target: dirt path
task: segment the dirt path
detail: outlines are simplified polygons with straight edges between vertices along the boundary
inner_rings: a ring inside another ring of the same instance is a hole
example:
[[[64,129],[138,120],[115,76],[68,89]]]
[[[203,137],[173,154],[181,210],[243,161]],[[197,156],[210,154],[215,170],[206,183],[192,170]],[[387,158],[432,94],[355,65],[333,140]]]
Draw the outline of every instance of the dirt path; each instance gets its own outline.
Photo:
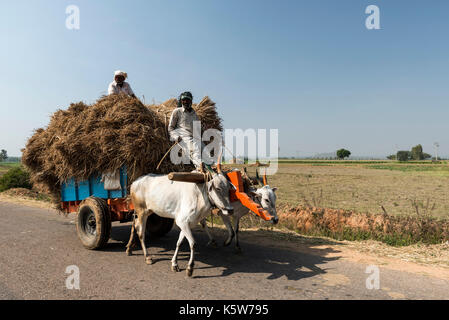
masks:
[[[10,203],[0,202],[0,253],[0,299],[447,299],[449,295],[449,279],[446,268],[423,266],[390,258],[380,259],[357,251],[344,244],[324,239],[305,238],[278,232],[247,230],[241,233],[242,254],[235,254],[232,247],[215,249],[206,247],[207,237],[200,229],[195,231],[198,248],[194,278],[188,279],[185,272],[175,273],[170,272],[170,262],[179,231],[174,228],[166,237],[150,241],[151,252],[154,256],[155,264],[147,267],[139,249],[132,258],[126,256],[124,247],[130,232],[130,224],[114,224],[111,239],[107,247],[101,251],[89,251],[84,249],[77,238],[72,216],[66,217],[59,216],[54,210],[22,206]],[[66,267],[76,265],[80,271],[80,290],[70,290],[66,288]],[[370,274],[366,272],[368,265],[376,265],[379,269],[380,289],[367,289],[366,282]],[[184,270],[188,257],[188,245],[184,243],[180,255],[180,267]],[[223,231],[215,228],[218,240],[223,240]]]

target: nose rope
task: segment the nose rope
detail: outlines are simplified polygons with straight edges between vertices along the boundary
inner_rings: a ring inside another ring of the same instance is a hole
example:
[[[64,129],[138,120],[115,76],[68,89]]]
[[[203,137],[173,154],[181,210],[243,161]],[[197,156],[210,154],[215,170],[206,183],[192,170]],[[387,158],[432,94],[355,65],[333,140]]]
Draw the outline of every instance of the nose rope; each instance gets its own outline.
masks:
[[[205,188],[205,191],[211,204],[213,208],[218,208],[215,203],[212,199],[208,190],[207,183],[212,180],[212,177],[210,172],[205,172],[207,173],[204,173],[205,178],[205,182],[203,188]]]

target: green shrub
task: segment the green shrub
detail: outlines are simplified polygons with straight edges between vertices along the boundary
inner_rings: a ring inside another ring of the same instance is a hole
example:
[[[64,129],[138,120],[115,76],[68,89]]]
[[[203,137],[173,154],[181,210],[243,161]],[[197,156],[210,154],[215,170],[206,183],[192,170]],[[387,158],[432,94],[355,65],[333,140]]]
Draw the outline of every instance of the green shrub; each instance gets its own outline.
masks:
[[[411,159],[411,152],[409,151],[398,151],[396,157],[398,161],[403,162],[407,161]]]
[[[24,188],[31,189],[32,185],[30,181],[30,175],[26,170],[21,167],[10,169],[10,170],[0,177],[0,192],[13,188]]]

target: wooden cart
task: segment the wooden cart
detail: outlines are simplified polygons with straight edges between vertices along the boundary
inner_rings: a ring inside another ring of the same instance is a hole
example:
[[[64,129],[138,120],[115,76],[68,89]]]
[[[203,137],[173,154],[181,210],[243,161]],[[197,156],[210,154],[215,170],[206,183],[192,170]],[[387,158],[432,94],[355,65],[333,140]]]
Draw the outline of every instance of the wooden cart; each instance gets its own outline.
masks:
[[[71,179],[62,185],[61,192],[61,205],[66,214],[77,213],[76,226],[78,236],[84,247],[91,250],[103,248],[108,241],[111,233],[112,222],[118,222],[123,223],[133,221],[134,209],[132,203],[127,199],[128,195],[128,180],[126,167],[120,168],[120,183],[121,189],[116,191],[106,191],[100,175],[95,175],[84,181],[78,181],[75,179]],[[230,193],[230,197],[231,201],[240,201],[254,213],[263,219],[268,221],[273,218],[249,197],[244,191],[242,177],[240,171],[233,171],[226,174],[229,180],[236,187]],[[150,236],[163,236],[172,229],[174,221],[171,219],[160,217],[153,213],[147,221],[147,225],[146,230]]]

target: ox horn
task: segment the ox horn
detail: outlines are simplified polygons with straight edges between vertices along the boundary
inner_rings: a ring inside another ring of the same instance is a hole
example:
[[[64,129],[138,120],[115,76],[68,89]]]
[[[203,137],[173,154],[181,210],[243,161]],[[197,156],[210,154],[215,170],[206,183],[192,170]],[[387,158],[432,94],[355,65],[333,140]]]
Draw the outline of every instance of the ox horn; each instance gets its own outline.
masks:
[[[223,151],[221,148],[220,151],[218,158],[217,167],[217,171],[219,174],[222,173],[222,165],[221,167],[222,155]]]
[[[263,180],[263,184],[264,186],[268,185],[267,180],[266,170],[264,171]]]
[[[241,169],[242,175],[242,176],[244,179],[248,179],[252,185],[254,185],[258,184],[258,182],[256,178],[252,177],[250,177],[247,171],[247,168],[245,167],[243,167],[242,171]]]
[[[264,182],[260,177],[259,175],[258,168],[256,168],[256,180],[261,184],[265,183]]]

